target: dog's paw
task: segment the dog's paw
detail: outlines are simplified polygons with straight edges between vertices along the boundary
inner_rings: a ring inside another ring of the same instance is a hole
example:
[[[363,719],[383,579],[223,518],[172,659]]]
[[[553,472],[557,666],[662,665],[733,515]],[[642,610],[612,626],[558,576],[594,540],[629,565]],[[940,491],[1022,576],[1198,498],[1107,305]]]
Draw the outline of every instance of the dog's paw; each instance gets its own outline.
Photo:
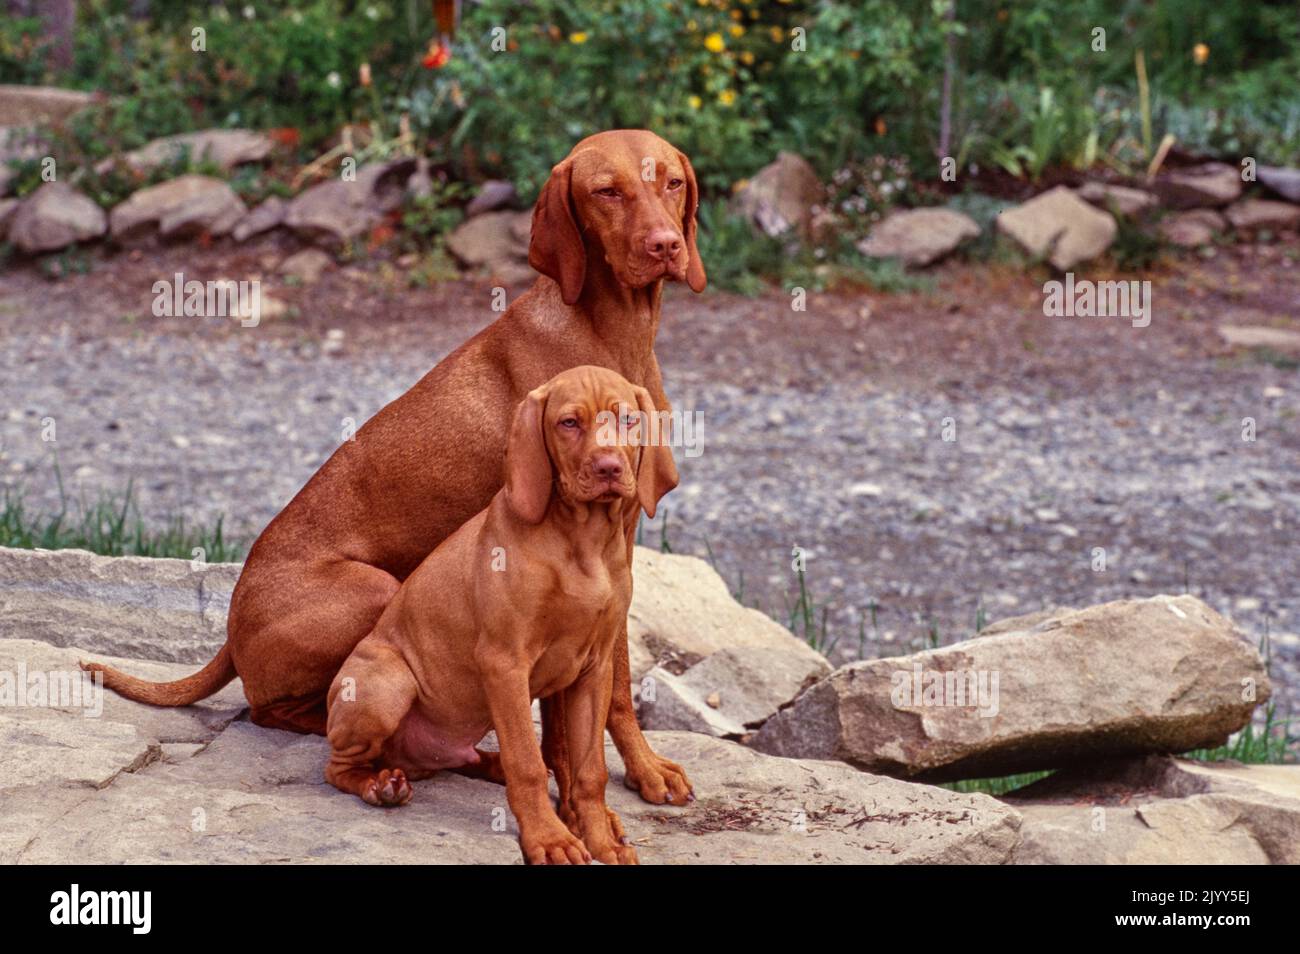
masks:
[[[589,864],[593,858],[582,841],[560,823],[557,818],[555,826],[548,825],[543,832],[521,833],[520,846],[526,863],[532,865],[574,865]]]
[[[614,811],[605,808],[605,822],[600,827],[599,831],[592,833],[583,840],[594,859],[608,865],[638,865],[639,861],[636,851],[630,844],[620,819]]]
[[[637,791],[643,800],[652,804],[669,804],[684,806],[695,798],[691,785],[682,767],[670,760],[652,754],[647,762],[636,765],[629,765],[624,778],[624,783],[627,788]]]
[[[363,786],[359,796],[367,803],[379,807],[394,807],[406,804],[413,797],[413,791],[402,769],[383,769]]]

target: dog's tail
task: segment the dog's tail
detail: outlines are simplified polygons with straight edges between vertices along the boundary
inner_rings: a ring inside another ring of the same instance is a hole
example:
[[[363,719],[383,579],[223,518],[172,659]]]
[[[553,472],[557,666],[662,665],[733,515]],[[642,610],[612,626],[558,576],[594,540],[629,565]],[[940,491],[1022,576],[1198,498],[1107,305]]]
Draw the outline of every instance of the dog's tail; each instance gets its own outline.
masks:
[[[182,706],[191,704],[212,695],[232,681],[237,675],[227,643],[202,670],[190,676],[171,682],[153,682],[134,677],[99,663],[81,661],[80,666],[85,672],[103,672],[104,685],[131,700],[158,706]]]

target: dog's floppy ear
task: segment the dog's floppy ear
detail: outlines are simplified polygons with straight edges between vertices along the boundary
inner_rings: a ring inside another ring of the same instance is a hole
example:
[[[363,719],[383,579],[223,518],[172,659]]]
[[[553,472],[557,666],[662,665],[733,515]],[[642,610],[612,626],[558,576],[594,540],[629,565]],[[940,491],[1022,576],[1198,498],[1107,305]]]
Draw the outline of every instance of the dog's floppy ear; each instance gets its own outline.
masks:
[[[528,262],[535,270],[559,283],[565,305],[574,305],[581,295],[586,269],[586,253],[581,231],[575,216],[571,199],[572,159],[567,159],[554,167],[538,198],[533,211]]]
[[[507,502],[518,518],[527,523],[538,524],[545,515],[551,495],[553,483],[552,464],[547,450],[544,431],[544,414],[548,390],[545,385],[530,392],[520,404],[515,413],[506,452],[506,476],[505,487]]]
[[[642,446],[637,475],[637,495],[639,504],[649,517],[654,517],[659,500],[676,486],[679,480],[674,458],[669,445],[670,435],[668,426],[658,427],[657,409],[648,391],[642,387],[636,387],[638,406],[642,419],[640,430]]]
[[[705,269],[697,245],[697,216],[699,204],[699,189],[696,176],[692,166],[686,155],[679,151],[678,156],[684,168],[687,192],[686,205],[683,222],[684,235],[689,257],[686,279],[690,288],[697,293],[704,291],[707,284]]]

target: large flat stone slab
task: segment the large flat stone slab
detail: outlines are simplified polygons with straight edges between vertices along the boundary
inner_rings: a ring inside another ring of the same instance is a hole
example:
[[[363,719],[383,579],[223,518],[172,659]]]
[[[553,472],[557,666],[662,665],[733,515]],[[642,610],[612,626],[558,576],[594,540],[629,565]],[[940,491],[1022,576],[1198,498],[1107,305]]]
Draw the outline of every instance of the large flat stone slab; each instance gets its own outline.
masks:
[[[1142,759],[1061,771],[1004,799],[1022,813],[1021,839],[1013,860],[1020,864],[1294,864],[1300,861],[1300,765],[1203,764],[1155,755]]]
[[[6,823],[0,835],[0,863],[520,863],[516,830],[503,787],[446,773],[416,784],[414,801],[398,810],[375,809],[323,782],[326,740],[258,727],[241,719],[215,726],[199,745],[169,747],[159,736],[191,735],[195,710],[149,710],[109,695],[98,720],[71,709],[10,709],[0,715],[0,771]],[[612,777],[607,794],[646,863],[1003,863],[1017,845],[1018,813],[995,799],[860,773],[843,763],[798,761],[769,757],[735,744],[693,733],[650,733],[655,749],[689,768],[699,799],[685,809],[648,805],[619,784],[623,769],[614,748],[606,748]],[[81,653],[26,641],[0,642],[0,668],[24,663],[30,668],[68,664]],[[159,665],[133,661],[128,668],[140,672]],[[208,709],[229,705],[228,688]]]

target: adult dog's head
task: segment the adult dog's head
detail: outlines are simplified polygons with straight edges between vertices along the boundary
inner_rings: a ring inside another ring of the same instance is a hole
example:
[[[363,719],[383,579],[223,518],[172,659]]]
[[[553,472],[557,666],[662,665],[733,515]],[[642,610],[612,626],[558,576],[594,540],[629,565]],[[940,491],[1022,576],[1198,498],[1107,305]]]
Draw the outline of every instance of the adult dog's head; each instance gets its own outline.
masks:
[[[533,212],[529,261],[536,270],[558,282],[564,303],[574,305],[581,295],[591,257],[603,259],[621,284],[637,290],[665,278],[686,282],[697,293],[706,287],[706,276],[696,243],[699,192],[695,174],[686,155],[647,130],[614,130],[593,135],[579,142],[565,159],[553,168]]]
[[[554,492],[569,506],[606,504],[618,501],[634,501],[653,517],[659,499],[677,484],[678,477],[671,450],[661,438],[668,436],[656,427],[657,411],[647,389],[632,384],[613,370],[592,366],[582,366],[564,371],[528,394],[516,410],[507,448],[505,490],[509,506],[519,518],[529,523],[541,522]]]

